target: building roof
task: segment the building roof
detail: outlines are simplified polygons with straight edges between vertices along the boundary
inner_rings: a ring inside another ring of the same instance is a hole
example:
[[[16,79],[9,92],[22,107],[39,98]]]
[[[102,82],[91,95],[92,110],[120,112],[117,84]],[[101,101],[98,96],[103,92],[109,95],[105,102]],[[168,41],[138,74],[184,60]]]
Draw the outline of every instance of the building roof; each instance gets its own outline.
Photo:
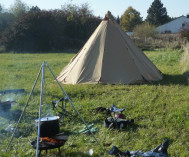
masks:
[[[160,33],[164,33],[168,32],[173,33],[179,33],[183,27],[184,27],[186,23],[189,23],[189,18],[188,18],[184,16],[181,16],[169,22],[158,27],[157,26],[157,31]]]

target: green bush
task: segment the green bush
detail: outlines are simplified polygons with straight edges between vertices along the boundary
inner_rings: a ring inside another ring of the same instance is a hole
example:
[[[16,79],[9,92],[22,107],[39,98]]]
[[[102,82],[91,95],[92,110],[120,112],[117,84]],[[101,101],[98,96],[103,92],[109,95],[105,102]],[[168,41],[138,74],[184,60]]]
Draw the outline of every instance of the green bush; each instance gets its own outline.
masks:
[[[157,35],[156,27],[155,26],[148,23],[144,23],[140,25],[138,25],[136,26],[133,31],[135,36],[139,37],[140,39],[145,40],[150,37],[153,38]]]

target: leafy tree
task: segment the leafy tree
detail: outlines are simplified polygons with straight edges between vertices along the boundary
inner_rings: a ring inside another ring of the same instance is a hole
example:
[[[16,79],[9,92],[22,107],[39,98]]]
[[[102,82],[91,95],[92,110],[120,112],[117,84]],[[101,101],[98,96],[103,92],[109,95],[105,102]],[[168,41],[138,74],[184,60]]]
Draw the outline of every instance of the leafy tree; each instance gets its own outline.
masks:
[[[32,6],[29,11],[32,12],[40,12],[42,10],[37,6]]]
[[[1,13],[3,9],[1,5],[0,6],[0,13]]]
[[[15,18],[13,14],[6,11],[6,9],[4,9],[4,8],[0,3],[0,37],[1,39],[1,35],[3,31],[7,28],[14,22]]]
[[[142,17],[141,17],[139,12],[131,7],[128,7],[128,8],[121,17],[121,19],[120,24],[122,28],[126,31],[132,31],[135,26],[142,23]]]
[[[1,33],[7,28],[14,22],[15,18],[13,15],[13,14],[7,12],[3,12],[1,13],[0,11],[0,33]]]
[[[15,0],[14,4],[13,5],[10,9],[10,12],[14,14],[15,17],[18,17],[22,15],[28,11],[29,9],[29,7],[24,3],[20,0]]]
[[[64,13],[67,19],[67,25],[66,32],[69,33],[70,37],[74,38],[78,38],[87,40],[88,38],[91,34],[92,33],[91,30],[94,30],[97,26],[96,24],[100,22],[100,21],[99,17],[96,18],[92,13],[92,12],[89,8],[88,4],[86,3],[83,4],[79,6],[72,4],[65,4],[62,6],[62,10]]]
[[[76,19],[79,17],[87,18],[90,17],[94,17],[91,10],[90,11],[89,7],[87,3],[82,4],[81,6],[79,6],[72,4],[65,4],[61,6],[61,9],[65,12],[66,16],[67,14],[68,16],[67,20],[70,21],[78,20]]]
[[[146,21],[150,23],[150,24],[157,25],[155,26],[161,25],[169,21],[170,19],[168,15],[167,16],[167,11],[165,7],[163,7],[163,3],[162,5],[161,0],[154,0],[151,5],[147,12],[148,14],[146,18]]]

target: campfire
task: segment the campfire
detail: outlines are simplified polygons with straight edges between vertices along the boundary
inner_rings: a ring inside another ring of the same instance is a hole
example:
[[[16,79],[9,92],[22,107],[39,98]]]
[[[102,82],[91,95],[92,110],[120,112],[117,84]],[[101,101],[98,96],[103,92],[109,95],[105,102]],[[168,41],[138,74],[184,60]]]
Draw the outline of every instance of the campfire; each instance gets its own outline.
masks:
[[[57,140],[52,138],[46,137],[42,137],[41,139],[40,137],[40,142],[48,142],[58,144],[64,143],[66,141],[62,140]]]
[[[48,117],[44,117],[40,119],[40,129],[39,150],[39,155],[40,155],[42,150],[46,150],[47,153],[47,150],[57,148],[59,149],[59,154],[60,152],[60,147],[63,146],[68,139],[68,136],[64,135],[61,133],[58,132],[60,131],[59,124],[59,116],[52,116]],[[32,147],[36,149],[37,147],[37,138],[35,141],[31,142]],[[38,127],[39,119],[36,119],[35,121],[37,129],[38,131]]]
[[[39,156],[40,156],[42,150],[46,150],[46,152],[47,154],[47,150],[51,149],[58,148],[59,152],[59,154],[61,154],[60,147],[64,145],[68,139],[68,136],[60,134],[57,135],[53,136],[55,137],[41,137],[39,143],[39,151],[40,149]],[[36,149],[37,145],[37,138],[35,141],[31,142],[32,147],[35,149]]]

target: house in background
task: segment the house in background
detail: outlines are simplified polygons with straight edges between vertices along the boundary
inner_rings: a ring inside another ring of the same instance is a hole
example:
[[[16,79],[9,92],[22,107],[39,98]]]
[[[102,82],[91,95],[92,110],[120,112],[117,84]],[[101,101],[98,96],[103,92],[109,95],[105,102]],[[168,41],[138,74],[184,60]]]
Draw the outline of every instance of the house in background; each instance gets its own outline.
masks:
[[[186,16],[188,17],[182,16],[181,16],[167,23],[156,28],[157,31],[161,34],[167,33],[168,34],[174,34],[179,33],[182,29],[186,27],[187,24],[189,24],[189,15]]]

